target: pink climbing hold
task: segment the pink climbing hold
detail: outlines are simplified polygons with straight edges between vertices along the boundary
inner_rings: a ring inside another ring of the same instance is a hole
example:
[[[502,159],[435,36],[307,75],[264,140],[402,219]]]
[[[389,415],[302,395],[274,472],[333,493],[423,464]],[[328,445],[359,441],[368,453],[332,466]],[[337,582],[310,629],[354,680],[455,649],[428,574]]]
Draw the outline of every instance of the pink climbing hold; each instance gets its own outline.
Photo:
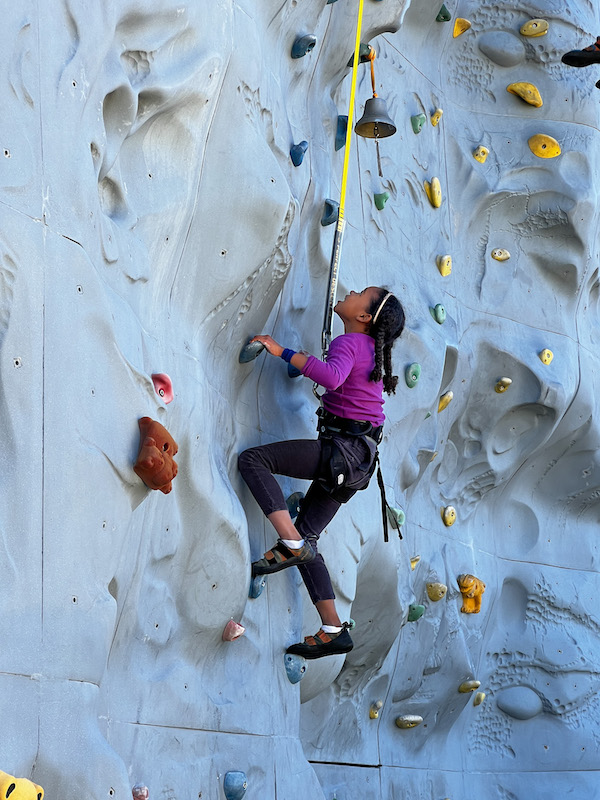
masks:
[[[245,627],[239,624],[232,619],[227,623],[224,629],[222,636],[223,641],[232,641],[242,636],[245,631]]]
[[[151,377],[156,392],[164,401],[167,404],[173,400],[174,396],[171,380],[167,374],[163,373],[154,373]]]
[[[137,784],[132,787],[132,794],[133,800],[148,800],[149,796],[149,792],[148,787],[140,783]]]

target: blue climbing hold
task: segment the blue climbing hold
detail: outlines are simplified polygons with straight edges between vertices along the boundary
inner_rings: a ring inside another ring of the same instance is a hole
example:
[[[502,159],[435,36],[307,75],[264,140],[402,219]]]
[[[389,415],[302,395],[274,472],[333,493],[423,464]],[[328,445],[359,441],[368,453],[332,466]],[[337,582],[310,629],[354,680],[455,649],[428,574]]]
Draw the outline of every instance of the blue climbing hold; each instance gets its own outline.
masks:
[[[339,202],[330,199],[326,199],[324,205],[324,209],[320,224],[325,227],[326,226],[336,223],[339,216]]]
[[[292,146],[290,150],[290,156],[294,166],[298,167],[302,164],[304,156],[308,148],[308,142],[304,140],[299,143]]]
[[[306,671],[306,660],[304,657],[287,653],[284,656],[284,663],[287,676],[290,683],[295,684],[299,682],[303,677]]]
[[[247,363],[253,360],[265,349],[263,344],[258,341],[249,341],[242,349],[239,356],[239,363]]]
[[[347,133],[348,117],[347,115],[339,115],[337,119],[337,125],[335,141],[335,150],[337,151],[344,147],[345,145]]]
[[[308,34],[297,38],[294,43],[291,52],[291,56],[294,60],[302,57],[311,51],[314,47],[317,41],[316,36],[312,34]]]
[[[262,593],[266,585],[267,575],[258,575],[252,578],[248,595],[249,599],[255,599],[259,597]]]
[[[294,519],[299,515],[301,501],[304,499],[304,492],[298,491],[290,495],[286,500],[286,505],[292,519]]]
[[[296,378],[302,376],[302,372],[291,364],[292,363],[288,363],[287,367],[288,377],[292,378]]]
[[[245,773],[241,771],[229,771],[225,774],[223,787],[226,800],[242,800],[247,790],[247,777]]]

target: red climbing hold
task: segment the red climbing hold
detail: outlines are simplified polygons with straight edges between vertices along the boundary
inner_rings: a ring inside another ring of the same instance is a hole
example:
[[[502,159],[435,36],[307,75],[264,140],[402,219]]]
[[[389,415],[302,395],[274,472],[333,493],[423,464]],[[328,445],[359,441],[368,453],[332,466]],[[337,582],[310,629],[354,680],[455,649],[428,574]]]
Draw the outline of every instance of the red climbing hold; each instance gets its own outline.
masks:
[[[134,468],[135,472],[150,489],[157,489],[166,494],[170,492],[172,487],[172,481],[177,474],[178,469],[174,457],[178,451],[178,446],[164,426],[148,417],[139,418],[140,439],[140,448]]]
[[[154,373],[151,377],[156,393],[163,399],[166,404],[170,403],[174,399],[174,395],[170,377],[165,373]]]

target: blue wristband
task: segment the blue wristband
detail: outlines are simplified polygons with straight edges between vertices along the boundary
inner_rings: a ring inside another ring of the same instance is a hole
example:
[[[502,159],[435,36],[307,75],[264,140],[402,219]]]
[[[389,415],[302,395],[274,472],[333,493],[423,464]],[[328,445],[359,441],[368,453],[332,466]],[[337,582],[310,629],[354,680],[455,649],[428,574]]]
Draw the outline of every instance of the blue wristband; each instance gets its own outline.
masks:
[[[291,361],[291,359],[296,353],[296,351],[290,350],[292,349],[285,348],[281,354],[281,358],[288,363],[292,362]]]

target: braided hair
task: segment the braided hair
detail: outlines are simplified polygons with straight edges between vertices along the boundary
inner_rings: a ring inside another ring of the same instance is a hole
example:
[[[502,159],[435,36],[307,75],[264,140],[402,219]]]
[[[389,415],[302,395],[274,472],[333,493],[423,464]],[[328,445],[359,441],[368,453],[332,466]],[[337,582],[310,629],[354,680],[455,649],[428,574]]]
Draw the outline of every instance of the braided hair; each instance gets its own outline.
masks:
[[[398,381],[398,376],[393,375],[392,358],[392,349],[394,342],[402,333],[405,323],[405,314],[402,305],[398,299],[385,288],[381,288],[369,311],[373,318],[371,325],[370,334],[375,340],[375,366],[370,376],[370,380],[376,382],[383,379],[383,388],[388,395],[394,394]]]

